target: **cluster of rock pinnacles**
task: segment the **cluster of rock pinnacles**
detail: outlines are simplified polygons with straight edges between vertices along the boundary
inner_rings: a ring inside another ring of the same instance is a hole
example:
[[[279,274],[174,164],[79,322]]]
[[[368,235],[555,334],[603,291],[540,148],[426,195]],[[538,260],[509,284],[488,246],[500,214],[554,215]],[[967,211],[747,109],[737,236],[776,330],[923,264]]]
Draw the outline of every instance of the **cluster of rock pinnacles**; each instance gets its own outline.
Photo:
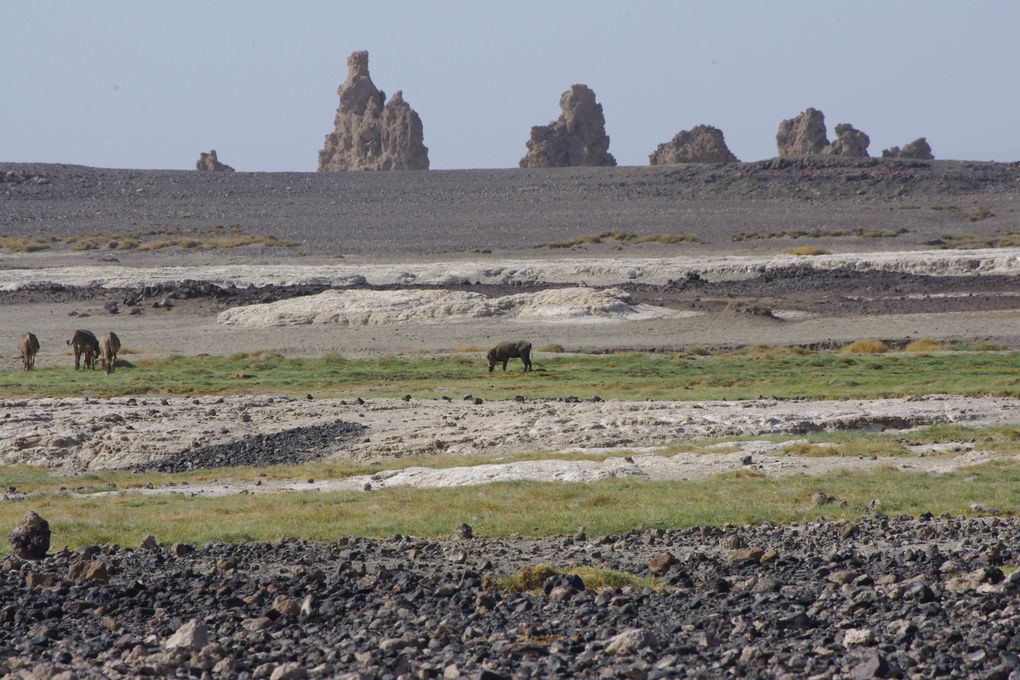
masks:
[[[347,80],[338,88],[339,102],[332,131],[326,135],[324,147],[319,153],[318,171],[325,172],[356,170],[425,170],[429,168],[428,150],[425,146],[421,119],[397,90],[386,102],[385,94],[374,85],[368,72],[368,51],[358,51],[349,55]],[[616,166],[616,160],[610,152],[602,105],[597,102],[595,94],[586,84],[575,84],[560,96],[560,116],[549,124],[532,126],[526,154],[518,163],[521,168],[592,166]],[[869,136],[848,123],[835,126],[836,140],[828,141],[823,112],[809,108],[796,117],[781,121],[776,137],[778,156],[785,157],[824,155],[851,157],[868,157]],[[682,130],[669,141],[659,145],[649,157],[650,165],[670,165],[686,163],[732,163],[740,161],[727,147],[722,130],[708,125],[699,125],[689,130]],[[930,160],[934,158],[926,139],[921,137],[906,145],[883,150],[882,157]],[[199,170],[230,171],[234,169],[219,162],[214,151],[202,154],[196,166]]]

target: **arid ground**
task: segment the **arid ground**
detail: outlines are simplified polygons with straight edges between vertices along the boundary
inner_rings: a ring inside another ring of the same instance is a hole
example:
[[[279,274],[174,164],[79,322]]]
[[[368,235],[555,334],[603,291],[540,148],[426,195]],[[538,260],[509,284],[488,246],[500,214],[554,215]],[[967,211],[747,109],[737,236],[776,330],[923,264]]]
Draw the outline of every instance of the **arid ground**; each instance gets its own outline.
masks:
[[[696,400],[604,399],[592,393],[537,397],[516,381],[517,398],[490,400],[453,392],[440,398],[302,394],[300,384],[281,394],[240,385],[236,391],[96,395],[112,378],[90,371],[89,387],[72,396],[54,386],[73,364],[66,341],[76,328],[117,332],[124,344],[117,379],[174,356],[195,358],[277,353],[286,358],[337,356],[352,359],[467,357],[492,389],[521,378],[519,360],[488,375],[484,350],[504,339],[530,339],[537,368],[554,357],[630,352],[687,356],[759,346],[826,352],[869,337],[898,353],[912,341],[929,340],[933,352],[1009,353],[1020,348],[1020,164],[820,158],[712,166],[385,173],[202,173],[0,164],[0,371],[18,375],[17,338],[28,330],[40,336],[37,371],[50,382],[39,395],[14,380],[0,399],[0,465],[46,467],[76,489],[75,475],[115,470],[182,472],[198,469],[324,462],[386,467],[331,479],[238,477],[183,483],[171,479],[126,490],[82,491],[93,504],[109,498],[260,496],[270,492],[371,492],[400,487],[423,489],[527,480],[584,483],[610,479],[671,482],[712,479],[721,474],[770,479],[888,471],[936,477],[983,464],[1015,464],[1016,452],[967,435],[906,445],[895,457],[825,455],[825,445],[802,440],[810,431],[909,432],[924,427],[1009,428],[1020,425],[1015,394],[926,394],[875,398]],[[871,625],[851,608],[819,640],[764,655],[752,644],[715,650],[716,632],[693,645],[703,674],[850,673],[858,677],[941,672],[964,658],[969,672],[997,672],[1011,663],[1008,639],[986,651],[970,628],[954,640],[970,641],[949,658],[926,643],[897,657],[902,631],[847,632]],[[2,610],[35,645],[0,637],[0,650],[103,674],[126,674],[139,662],[160,670],[185,668],[188,658],[156,653],[184,620],[157,605],[156,625],[141,617],[90,658],[87,643],[49,644],[57,634]],[[531,653],[555,660],[569,637],[557,619],[549,629],[529,628],[528,671],[556,676],[614,673],[646,678],[684,668],[683,650],[644,637],[610,661],[532,664]],[[852,570],[823,597],[857,597],[860,609],[888,595],[877,562],[862,566],[839,552],[838,527],[805,548],[801,535],[777,544],[785,580]],[[324,677],[357,667],[449,677],[508,665],[444,648],[429,665],[407,650],[429,647],[418,639],[366,654],[321,655],[311,674]],[[235,637],[206,665],[220,673],[272,673],[284,658],[263,651],[285,613],[258,623],[221,623]],[[888,550],[874,551],[904,573],[895,601],[915,602],[897,615],[916,633],[931,599],[915,563],[936,574],[942,560]],[[785,596],[787,623],[780,633],[807,636],[826,608],[763,581],[761,592]],[[698,576],[692,586],[670,571],[684,593],[759,592],[740,565],[724,585]],[[999,572],[953,590],[1012,596],[1015,582]],[[627,615],[573,645],[598,658]],[[958,571],[976,569],[998,539],[984,535],[980,550],[958,550]],[[327,582],[365,576],[348,548]],[[393,465],[409,456],[464,458],[462,466]],[[391,577],[374,544],[363,549],[379,584]],[[12,562],[7,586],[16,590],[34,567]],[[29,504],[45,496],[10,489],[4,503]],[[240,655],[245,643],[261,650],[260,672]],[[693,549],[680,556],[691,574],[706,557]],[[651,533],[647,545],[698,541]],[[513,569],[530,562],[525,552],[497,562]],[[583,556],[589,563],[619,565],[595,550]],[[286,542],[266,560],[290,564]],[[1012,520],[995,521],[985,531],[1013,532]],[[686,451],[685,443],[740,437]],[[478,617],[502,606],[478,599]],[[143,569],[114,551],[107,561]],[[888,530],[880,516],[866,535]],[[555,548],[543,545],[541,556],[555,562]],[[693,612],[686,623],[708,630]],[[28,660],[0,670],[32,668]],[[484,558],[466,560],[486,572]]]

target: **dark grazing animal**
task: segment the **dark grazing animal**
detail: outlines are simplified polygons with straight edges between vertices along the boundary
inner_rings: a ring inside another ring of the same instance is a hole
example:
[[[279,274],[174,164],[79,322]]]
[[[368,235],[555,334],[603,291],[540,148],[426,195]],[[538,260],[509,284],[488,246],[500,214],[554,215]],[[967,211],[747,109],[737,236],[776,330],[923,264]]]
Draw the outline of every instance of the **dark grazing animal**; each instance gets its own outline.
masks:
[[[19,348],[25,370],[31,370],[34,366],[35,356],[38,351],[40,346],[37,336],[30,332],[22,336],[19,341]]]
[[[71,346],[74,353],[75,361],[75,370],[79,371],[83,360],[85,368],[95,368],[95,359],[100,355],[100,349],[98,341],[96,337],[91,331],[79,329],[74,332],[74,335],[67,341],[67,345]]]
[[[104,371],[108,374],[112,373],[115,369],[117,359],[117,355],[121,347],[120,339],[113,331],[109,331],[103,339],[100,347],[101,353],[101,361]]]
[[[515,342],[502,342],[497,345],[488,352],[487,357],[489,365],[489,372],[493,371],[496,364],[502,362],[503,371],[506,371],[507,365],[510,358],[520,358],[524,365],[524,372],[532,371],[532,363],[530,357],[532,347],[532,343],[527,341],[517,341]]]

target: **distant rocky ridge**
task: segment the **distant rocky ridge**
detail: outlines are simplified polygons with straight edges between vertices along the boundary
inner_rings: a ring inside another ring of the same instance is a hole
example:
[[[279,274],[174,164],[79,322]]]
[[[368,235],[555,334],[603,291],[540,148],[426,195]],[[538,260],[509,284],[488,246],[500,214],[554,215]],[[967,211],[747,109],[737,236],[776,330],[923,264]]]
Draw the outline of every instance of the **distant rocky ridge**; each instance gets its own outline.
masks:
[[[521,168],[590,166],[616,166],[616,160],[608,151],[610,140],[605,130],[605,121],[602,106],[596,102],[595,93],[585,84],[576,84],[561,95],[560,104],[562,112],[558,119],[546,125],[532,127],[530,138],[527,144],[528,153],[518,162]]]
[[[348,56],[348,78],[338,89],[340,101],[335,118],[334,130],[326,136],[324,148],[319,152],[319,172],[332,172],[350,170],[425,170],[429,168],[428,150],[423,143],[423,127],[420,117],[403,98],[399,90],[384,104],[385,94],[373,85],[368,69],[368,51],[357,51]]]
[[[871,140],[867,134],[856,129],[848,123],[842,123],[836,126],[837,139],[831,143],[827,140],[824,113],[810,106],[797,117],[784,120],[780,123],[776,138],[779,157],[798,157],[818,154],[849,157],[869,157],[867,150]]]
[[[671,165],[685,163],[724,163],[739,162],[738,158],[728,150],[722,131],[710,125],[699,125],[689,130],[681,130],[671,141],[659,145],[649,157],[650,165]]]
[[[196,170],[203,171],[228,172],[235,172],[234,168],[219,161],[217,156],[217,152],[213,149],[208,152],[201,152],[198,160],[196,163]]]
[[[921,160],[934,160],[932,150],[925,137],[920,137],[901,148],[897,146],[882,150],[882,158],[895,158]]]

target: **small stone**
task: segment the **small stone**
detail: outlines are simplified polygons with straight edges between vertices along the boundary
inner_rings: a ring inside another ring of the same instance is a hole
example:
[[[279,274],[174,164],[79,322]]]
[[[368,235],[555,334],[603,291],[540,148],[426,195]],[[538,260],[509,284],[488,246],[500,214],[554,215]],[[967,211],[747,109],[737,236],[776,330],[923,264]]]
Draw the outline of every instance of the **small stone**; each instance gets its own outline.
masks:
[[[276,667],[272,672],[270,676],[270,680],[304,680],[309,677],[308,673],[298,662],[285,662]]]
[[[648,563],[648,568],[651,573],[656,576],[664,576],[677,562],[676,557],[668,552],[662,552],[652,557]]]
[[[872,630],[864,628],[858,629],[851,628],[845,632],[843,644],[847,647],[858,646],[867,646],[874,643],[874,634]]]
[[[299,614],[301,610],[301,607],[296,600],[284,595],[280,595],[275,598],[272,607],[275,611],[284,616],[295,616]]]
[[[168,650],[183,649],[197,651],[201,649],[209,643],[208,630],[206,624],[196,619],[192,619],[184,624],[164,643],[164,647]]]
[[[82,580],[96,582],[105,582],[109,580],[109,575],[105,563],[100,560],[75,560],[70,566],[68,574],[68,578],[72,580]]]
[[[193,545],[184,543],[174,543],[171,549],[172,554],[178,557],[184,557],[196,551]]]
[[[471,526],[465,523],[462,523],[456,528],[454,533],[455,537],[461,540],[467,540],[473,538],[473,530]]]
[[[730,561],[735,564],[759,564],[762,558],[765,554],[765,550],[758,547],[752,547],[733,551],[730,555]]]
[[[159,544],[157,540],[154,535],[149,534],[143,538],[140,544],[140,548],[145,550],[154,551],[159,548]]]
[[[624,631],[613,637],[605,647],[606,653],[613,655],[619,655],[634,654],[647,647],[651,647],[655,645],[656,641],[653,635],[643,629],[637,628],[633,628]]]
[[[873,678],[884,678],[888,676],[891,670],[889,665],[885,658],[878,654],[871,654],[861,662],[852,668],[851,675],[852,680],[865,680]]]

